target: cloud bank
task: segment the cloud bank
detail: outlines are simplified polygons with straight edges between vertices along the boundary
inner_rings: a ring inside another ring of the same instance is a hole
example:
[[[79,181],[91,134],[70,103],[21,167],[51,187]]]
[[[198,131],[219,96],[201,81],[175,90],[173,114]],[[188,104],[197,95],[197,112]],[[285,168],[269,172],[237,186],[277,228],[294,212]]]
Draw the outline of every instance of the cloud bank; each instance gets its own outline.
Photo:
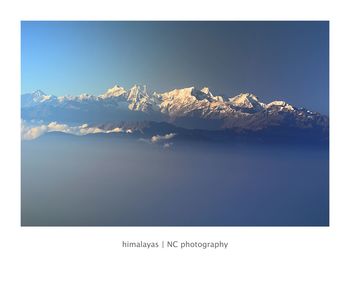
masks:
[[[86,124],[76,126],[72,126],[65,124],[61,124],[56,122],[52,122],[48,124],[34,123],[29,123],[22,120],[21,127],[21,138],[24,140],[31,140],[35,139],[44,134],[48,132],[61,132],[69,134],[78,135],[83,135],[99,133],[132,133],[132,129],[125,129],[117,127],[110,130],[106,130]]]

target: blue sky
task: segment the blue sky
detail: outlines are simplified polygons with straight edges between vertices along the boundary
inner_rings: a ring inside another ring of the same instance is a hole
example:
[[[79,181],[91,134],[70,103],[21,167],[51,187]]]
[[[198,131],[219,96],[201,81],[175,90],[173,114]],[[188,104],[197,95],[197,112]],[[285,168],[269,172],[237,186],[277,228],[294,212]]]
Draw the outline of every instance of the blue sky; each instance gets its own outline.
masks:
[[[59,96],[86,93],[97,95],[116,84],[129,88],[134,84],[147,84],[151,89],[159,92],[189,86],[203,87],[208,86],[214,94],[230,96],[245,92],[255,93],[262,101],[285,100],[290,103],[328,114],[329,109],[329,22],[21,22],[21,64],[22,94],[40,89],[47,93]]]

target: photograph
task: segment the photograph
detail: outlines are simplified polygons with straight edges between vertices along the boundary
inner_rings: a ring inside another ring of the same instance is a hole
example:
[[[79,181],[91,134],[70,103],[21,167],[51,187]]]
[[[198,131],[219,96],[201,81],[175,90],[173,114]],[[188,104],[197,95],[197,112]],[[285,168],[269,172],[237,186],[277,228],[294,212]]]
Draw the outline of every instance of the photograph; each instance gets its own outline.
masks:
[[[20,25],[20,114],[20,226],[112,226],[227,227],[250,226],[260,227],[287,226],[329,226],[329,21],[37,21],[21,20]]]

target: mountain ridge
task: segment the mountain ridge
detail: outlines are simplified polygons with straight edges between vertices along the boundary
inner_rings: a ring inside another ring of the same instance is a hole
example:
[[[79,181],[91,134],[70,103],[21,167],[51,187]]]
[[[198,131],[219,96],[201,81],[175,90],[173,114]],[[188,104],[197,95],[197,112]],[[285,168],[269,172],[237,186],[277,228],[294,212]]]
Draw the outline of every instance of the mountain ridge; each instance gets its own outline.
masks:
[[[291,105],[284,101],[274,101],[267,103],[261,102],[257,96],[251,93],[244,93],[231,97],[216,96],[210,91],[209,87],[205,87],[200,90],[192,86],[161,93],[150,92],[145,85],[134,85],[129,90],[117,84],[100,95],[82,94],[78,96],[60,96],[48,95],[39,90],[32,93],[21,95],[22,119],[39,119],[53,121],[80,122],[98,122],[150,120],[159,122],[163,121],[186,128],[211,129],[236,129],[256,131],[270,127],[318,128],[328,132],[329,121],[328,117],[319,113]]]

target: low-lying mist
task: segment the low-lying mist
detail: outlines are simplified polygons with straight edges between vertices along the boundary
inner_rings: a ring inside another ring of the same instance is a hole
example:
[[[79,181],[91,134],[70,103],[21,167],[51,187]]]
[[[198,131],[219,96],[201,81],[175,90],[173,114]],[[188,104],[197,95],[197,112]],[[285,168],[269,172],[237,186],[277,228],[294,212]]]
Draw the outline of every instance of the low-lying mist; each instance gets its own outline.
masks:
[[[97,135],[93,136],[69,136],[62,134],[50,134],[31,141],[22,141],[22,226],[45,225],[110,226],[189,226],[310,225],[328,225],[329,211],[329,199],[328,148],[297,145],[280,146],[209,143],[188,142],[176,143],[166,146],[131,139]]]

